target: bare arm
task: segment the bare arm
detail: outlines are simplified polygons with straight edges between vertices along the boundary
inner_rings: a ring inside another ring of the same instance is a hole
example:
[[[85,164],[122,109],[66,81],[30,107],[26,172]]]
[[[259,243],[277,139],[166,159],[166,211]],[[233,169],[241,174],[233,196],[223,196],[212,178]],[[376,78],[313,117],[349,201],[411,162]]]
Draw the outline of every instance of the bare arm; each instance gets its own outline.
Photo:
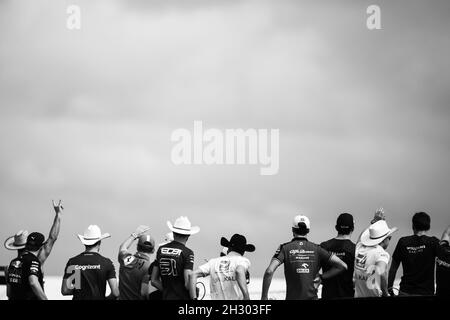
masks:
[[[389,271],[388,279],[387,284],[388,290],[391,295],[393,295],[393,291],[391,291],[392,288],[394,283],[397,271],[400,265],[400,264],[397,260],[393,259],[392,260],[391,265]]]
[[[189,291],[191,299],[193,299],[197,298],[197,287],[196,289],[197,279],[199,277],[203,277],[205,276],[203,272],[199,269],[198,269],[193,272],[192,272],[190,276],[189,287]]]
[[[107,280],[109,286],[111,290],[111,294],[106,298],[108,299],[114,300],[117,299],[119,296],[119,292],[118,283],[116,278],[111,278]]]
[[[340,258],[333,254],[330,258],[329,262],[332,266],[328,271],[322,274],[322,279],[326,280],[335,276],[342,272],[343,272],[348,269],[348,268],[347,264],[340,259]]]
[[[63,278],[61,288],[61,293],[63,296],[72,295],[73,295],[73,287],[71,284],[69,287],[69,283],[71,280],[71,278]]]
[[[240,266],[238,266],[236,270],[236,279],[238,283],[240,289],[243,294],[244,300],[250,300],[249,294],[247,286],[246,277],[246,273],[244,267]]]
[[[377,272],[379,274],[380,278],[380,286],[382,293],[382,295],[386,297],[389,296],[388,289],[388,284],[387,286],[388,281],[387,272],[387,264],[384,262],[380,262],[379,260],[376,265],[377,270],[374,272]]]
[[[263,280],[263,284],[262,291],[261,300],[268,300],[268,293],[273,276],[273,275],[277,268],[281,265],[280,261],[276,259],[272,259],[268,267],[265,272]]]
[[[151,277],[151,284],[156,288],[161,291],[163,291],[163,288],[162,283],[160,277],[160,273],[158,265],[157,267],[156,265],[153,269]]]
[[[145,275],[142,280],[141,284],[141,288],[140,293],[142,297],[146,300],[148,299],[149,293],[149,287],[150,275]]]
[[[441,241],[445,241],[450,242],[450,226],[448,226],[446,230],[443,233],[442,238],[441,236]]]
[[[39,282],[38,277],[35,275],[30,275],[28,278],[29,283],[31,288],[33,292],[38,298],[40,300],[48,300],[40,283]]]
[[[128,253],[128,250],[129,248],[136,239],[133,235],[131,235],[120,245],[119,250],[119,252],[118,259],[120,263],[122,263],[121,261],[124,255]]]
[[[55,212],[55,216],[49,234],[48,239],[39,251],[37,255],[38,260],[43,264],[51,253],[53,246],[57,239],[60,231],[61,216],[63,208],[60,200],[58,204],[52,201]]]
[[[189,290],[190,280],[191,275],[193,272],[192,270],[188,269],[184,269],[184,273],[185,287],[188,291]]]

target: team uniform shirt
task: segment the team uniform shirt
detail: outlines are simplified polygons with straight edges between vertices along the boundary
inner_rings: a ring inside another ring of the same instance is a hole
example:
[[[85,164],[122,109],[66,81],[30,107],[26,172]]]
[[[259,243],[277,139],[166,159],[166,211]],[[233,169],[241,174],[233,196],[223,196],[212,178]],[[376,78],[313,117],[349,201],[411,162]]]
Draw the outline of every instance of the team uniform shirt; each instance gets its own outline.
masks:
[[[331,257],[330,253],[316,244],[309,242],[305,237],[296,237],[289,242],[280,245],[273,258],[284,264],[284,269],[286,284],[286,300],[308,300],[317,299],[317,290],[314,284],[314,280],[323,266],[327,265]]]
[[[193,251],[180,242],[173,241],[158,248],[157,258],[163,289],[163,300],[189,300],[190,296],[188,290],[185,285],[184,269],[193,270],[194,260],[194,255]]]
[[[400,284],[400,291],[408,294],[427,295],[434,295],[435,287],[434,283],[435,261],[439,244],[439,240],[435,237],[413,235],[400,238],[395,249],[392,257],[395,260],[402,263],[403,273]]]
[[[211,259],[205,264],[199,267],[202,273],[206,276],[210,275],[210,292],[212,300],[243,300],[244,296],[238,284],[236,277],[236,270],[239,266],[243,267],[245,273],[247,273],[250,266],[250,261],[246,258],[234,252],[230,252],[227,256]]]
[[[39,298],[34,293],[29,283],[29,276],[33,275],[37,277],[42,289],[44,286],[43,275],[41,263],[35,255],[29,252],[27,252],[19,257],[12,260],[8,268],[7,275],[7,283],[10,287],[10,291],[9,300],[36,300]]]
[[[150,264],[150,259],[148,255],[140,252],[133,254],[127,251],[123,251],[119,253],[119,262],[120,266],[119,271],[119,282],[120,300],[142,300],[145,298],[141,296],[141,286],[144,278],[148,279],[148,271]]]
[[[84,252],[69,260],[66,266],[63,281],[69,281],[74,285],[73,294],[73,300],[105,300],[107,280],[116,278],[116,274],[114,266],[111,260],[102,256],[96,252]]]
[[[355,256],[355,251],[356,245],[351,240],[345,239],[331,239],[331,240],[321,243],[320,246],[329,252],[335,255],[348,265],[348,269],[334,277],[322,281],[322,293],[321,298],[326,299],[354,297],[354,291],[353,276]],[[330,270],[330,266],[326,265],[323,268],[323,272]]]
[[[436,261],[436,295],[443,297],[450,297],[450,247],[448,241],[441,241],[438,251]]]
[[[390,257],[389,253],[385,251],[380,245],[372,246],[364,246],[361,242],[356,245],[355,257],[354,274],[353,278],[355,285],[355,298],[366,297],[378,297],[382,296],[382,292],[380,284],[380,276],[374,273],[375,265],[379,262],[383,262],[388,265]]]

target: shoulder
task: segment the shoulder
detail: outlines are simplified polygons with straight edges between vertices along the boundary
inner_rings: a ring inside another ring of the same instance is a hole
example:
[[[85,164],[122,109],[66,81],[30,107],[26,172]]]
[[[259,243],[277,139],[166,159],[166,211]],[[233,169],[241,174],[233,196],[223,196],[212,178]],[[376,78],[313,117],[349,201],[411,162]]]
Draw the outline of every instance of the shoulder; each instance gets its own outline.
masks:
[[[333,239],[329,239],[331,240],[323,241],[325,242],[320,243],[320,247],[324,248],[328,248],[331,244]]]
[[[190,248],[189,248],[185,246],[182,250],[183,250],[184,253],[190,255],[194,255],[193,249],[192,251]]]

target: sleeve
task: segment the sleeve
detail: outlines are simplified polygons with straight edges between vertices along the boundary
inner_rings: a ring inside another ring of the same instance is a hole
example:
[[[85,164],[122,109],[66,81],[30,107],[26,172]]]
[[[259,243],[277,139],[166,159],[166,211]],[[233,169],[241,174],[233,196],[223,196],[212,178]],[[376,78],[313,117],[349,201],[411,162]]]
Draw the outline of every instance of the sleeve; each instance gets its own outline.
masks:
[[[393,259],[400,263],[401,262],[402,262],[404,256],[403,252],[402,248],[403,250],[402,238],[400,238],[397,244],[393,253]]]
[[[185,258],[184,256],[185,262],[185,264],[184,269],[191,270],[193,270],[194,264],[194,252],[191,250],[185,250],[184,252]]]
[[[208,276],[210,273],[210,264],[209,262],[204,264],[200,266],[199,265],[199,270],[206,276]]]
[[[28,276],[33,275],[38,276],[38,278],[41,273],[41,266],[39,261],[37,260],[32,260],[28,267]]]
[[[129,264],[129,257],[133,255],[128,251],[125,250],[121,250],[119,254],[119,264],[122,266]]]
[[[116,278],[116,275],[115,268],[111,260],[108,259],[107,264],[106,273],[108,281],[110,279]]]
[[[329,261],[332,255],[332,254],[323,248],[319,246],[317,247],[318,251],[318,255],[319,259],[321,265],[325,265],[328,264]]]
[[[67,269],[69,269],[69,265],[71,264],[71,260],[69,260],[66,265],[64,269],[64,272],[63,279],[66,279],[70,277],[71,276],[71,272]]]
[[[283,245],[280,245],[273,256],[273,259],[275,259],[279,261],[280,263],[284,263],[285,257],[283,247]]]
[[[378,254],[377,258],[375,262],[385,262],[387,264],[389,263],[390,257],[389,253],[382,249],[381,249]]]
[[[240,260],[238,264],[239,265],[243,267],[244,267],[244,268],[247,273],[251,265],[250,260],[244,257],[241,259]]]

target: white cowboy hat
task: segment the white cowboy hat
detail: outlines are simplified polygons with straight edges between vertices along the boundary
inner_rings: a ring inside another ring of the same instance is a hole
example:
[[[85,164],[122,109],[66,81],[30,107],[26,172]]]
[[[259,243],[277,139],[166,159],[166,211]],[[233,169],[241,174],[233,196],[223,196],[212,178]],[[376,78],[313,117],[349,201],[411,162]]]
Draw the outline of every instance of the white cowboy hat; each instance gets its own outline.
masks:
[[[109,233],[102,234],[100,228],[96,225],[89,225],[89,227],[84,231],[84,235],[79,235],[78,233],[78,237],[83,244],[86,245],[92,245],[101,240],[110,237]]]
[[[10,237],[5,240],[4,245],[6,249],[11,250],[17,250],[24,249],[26,244],[27,238],[29,234],[27,230],[19,230],[15,235]]]
[[[362,233],[361,238],[361,243],[366,246],[374,246],[380,243],[385,239],[398,230],[397,226],[391,229],[390,229],[387,224],[385,220],[379,220],[373,224]]]
[[[179,219],[178,217],[173,225],[170,221],[167,221],[167,224],[170,230],[175,233],[186,235],[192,235],[198,233],[201,229],[197,226],[191,226],[191,224],[188,218],[183,216],[179,217]]]

